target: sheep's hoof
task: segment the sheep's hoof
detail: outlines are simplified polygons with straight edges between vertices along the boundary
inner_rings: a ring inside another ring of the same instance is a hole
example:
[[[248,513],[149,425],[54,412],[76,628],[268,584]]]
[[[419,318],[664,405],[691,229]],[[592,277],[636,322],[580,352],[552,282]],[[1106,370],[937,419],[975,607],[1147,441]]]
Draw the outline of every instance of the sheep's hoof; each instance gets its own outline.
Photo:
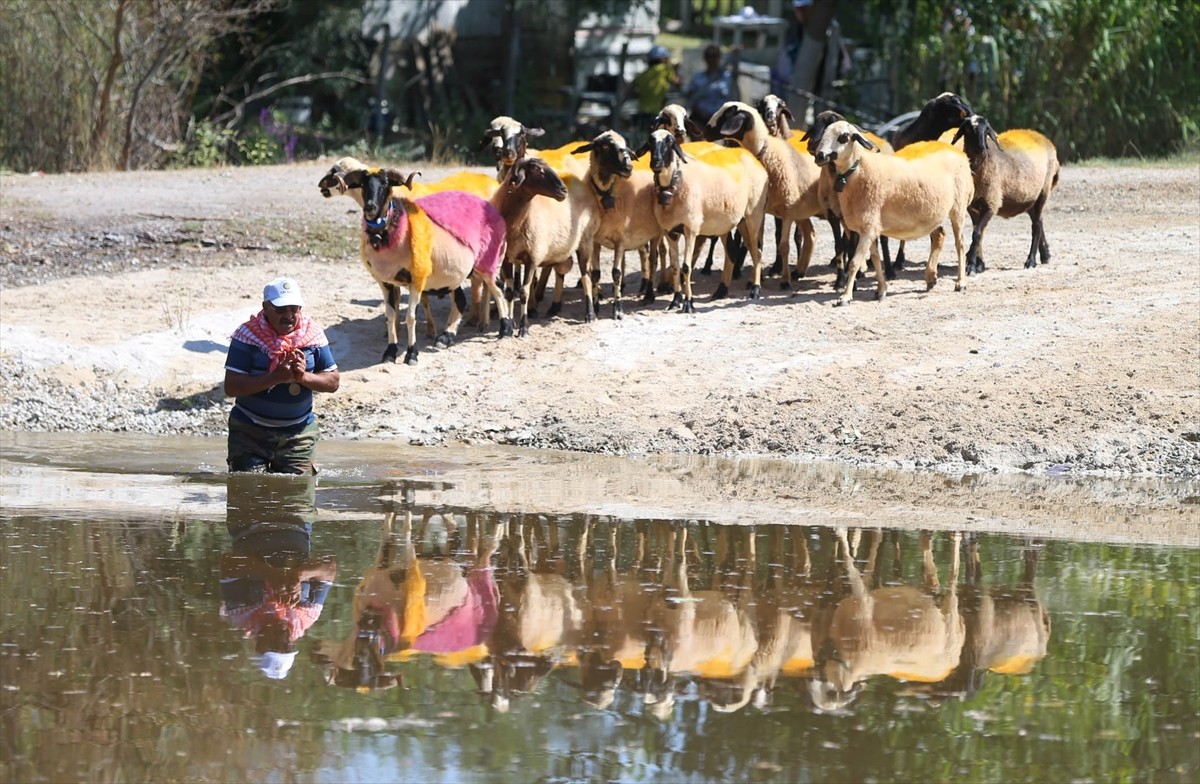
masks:
[[[683,303],[683,298],[681,292],[675,292],[670,303],[669,304],[667,309],[670,310],[681,307]]]
[[[621,301],[615,301],[613,305],[613,318],[616,320],[623,320],[623,307]]]
[[[503,318],[500,323],[499,337],[511,337],[513,334],[513,322],[511,318]]]
[[[758,299],[761,295],[761,286],[757,284],[751,284],[748,299]]]
[[[875,300],[880,301],[884,300],[886,296],[886,291],[882,290],[877,290],[875,294]]]
[[[774,275],[778,275],[782,274],[783,267],[782,266],[782,260],[778,259],[772,264],[769,270],[769,274]]]
[[[785,280],[780,282],[780,289],[786,291],[792,288],[790,281]]]
[[[728,295],[728,289],[724,282],[723,282],[718,285],[712,296],[714,300],[723,298]]]
[[[552,303],[547,313],[547,318],[552,318],[556,316],[560,313],[561,309],[561,302],[556,301]]]
[[[848,297],[841,297],[834,301],[833,306],[838,307],[846,306],[851,305],[852,299]]]
[[[585,312],[584,319],[585,323],[592,323],[595,319],[595,313],[593,307],[588,307]]]
[[[651,286],[647,286],[642,293],[642,304],[647,305],[652,303],[655,301],[656,295],[654,288]]]
[[[398,357],[398,345],[394,343],[390,343],[386,348],[381,360],[384,363],[394,363]]]
[[[684,300],[681,309],[681,313],[695,313],[694,299],[689,298]]]
[[[661,294],[666,294],[673,293],[673,286],[670,282],[665,282],[658,285],[656,291]]]
[[[936,284],[936,279],[930,280],[927,279],[926,282],[927,288],[927,292],[932,290]]]
[[[436,338],[436,345],[440,347],[448,347],[453,344],[455,337],[454,333],[444,332]]]
[[[1037,267],[1036,262],[1032,258],[1026,262],[1025,267],[1027,269],[1033,269]]]
[[[897,270],[895,265],[885,267],[884,272],[885,278],[889,281],[893,281],[897,280],[898,276]]]
[[[955,291],[957,292],[966,291],[966,286],[965,282],[960,281],[955,283]]]
[[[405,354],[404,363],[407,365],[416,365],[418,361],[418,349],[414,346],[408,348]]]
[[[740,279],[742,275],[742,265],[738,265],[733,268],[732,277],[734,279]]]
[[[712,271],[712,266],[710,262],[701,267],[698,271],[703,275],[711,275]]]

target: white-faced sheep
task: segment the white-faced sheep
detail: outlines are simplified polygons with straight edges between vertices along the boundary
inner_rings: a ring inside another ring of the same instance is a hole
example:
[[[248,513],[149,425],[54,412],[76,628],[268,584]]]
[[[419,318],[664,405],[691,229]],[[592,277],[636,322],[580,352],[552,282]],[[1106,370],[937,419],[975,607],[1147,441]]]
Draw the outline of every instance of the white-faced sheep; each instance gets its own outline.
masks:
[[[743,161],[736,177],[731,167],[718,166],[700,159],[688,162],[681,147],[669,131],[660,129],[653,132],[649,141],[635,154],[637,158],[649,151],[658,196],[654,210],[660,226],[667,233],[681,231],[683,240],[682,264],[678,244],[672,241],[670,248],[676,291],[671,307],[680,305],[682,312],[694,312],[691,277],[696,255],[696,241],[699,236],[727,236],[736,226],[753,259],[754,275],[749,297],[754,298],[760,296],[762,265],[758,242],[763,226],[767,202],[768,176],[754,156],[734,147],[724,150],[725,154]],[[732,262],[727,248],[722,284],[727,289],[732,277]],[[685,176],[684,165],[689,165]]]
[[[523,158],[514,163],[491,202],[504,219],[507,227],[507,259],[514,267],[514,291],[517,301],[513,314],[521,336],[527,335],[528,326],[528,302],[531,296],[533,272],[541,265],[563,266],[582,247],[591,244],[597,220],[588,186],[580,178],[570,175],[560,177],[546,161],[538,158]],[[560,284],[556,289],[552,316],[561,304],[562,289]],[[561,270],[558,278],[560,283],[566,271]]]
[[[815,155],[818,143],[827,128],[835,122],[844,121],[845,117],[834,111],[826,110],[815,115],[813,123],[805,133],[793,137],[793,144],[803,144],[808,152]],[[837,270],[835,288],[840,289],[844,284],[849,259],[853,254],[859,237],[852,232],[841,232],[835,228],[835,256],[832,262]],[[835,220],[840,226],[840,207],[834,185],[834,175],[829,167],[824,166],[818,188],[821,200],[835,218],[830,221],[832,227]],[[895,264],[891,261],[887,236],[879,240],[885,274],[888,280],[894,280],[903,262],[901,261],[903,242]],[[862,135],[875,145],[877,153],[890,154],[895,151],[888,142],[875,134],[864,130]]]
[[[793,223],[798,224],[804,240],[798,250],[797,275],[804,277],[811,259],[815,236],[810,218],[826,214],[819,197],[818,185],[820,170],[811,156],[794,148],[783,139],[772,136],[758,111],[748,104],[734,101],[725,103],[709,120],[709,126],[721,137],[735,140],[758,159],[768,174],[770,184],[767,212],[781,219],[778,237],[777,256],[782,260],[783,288],[791,288],[790,243]]]
[[[965,257],[962,234],[974,188],[969,163],[963,153],[942,142],[924,142],[912,145],[895,155],[874,155],[874,145],[852,124],[843,121],[829,126],[819,143],[816,158],[819,164],[832,166],[844,224],[850,230],[859,233],[859,242],[847,272],[847,279],[836,304],[843,305],[851,301],[855,275],[870,251],[876,274],[878,300],[886,295],[887,283],[875,243],[883,233],[904,241],[928,235],[932,241],[925,276],[927,287],[932,289],[937,277],[937,258],[944,240],[943,221],[950,219],[958,258],[957,291],[965,288]]]
[[[589,154],[589,167],[585,176],[598,220],[589,263],[599,265],[599,248],[606,247],[614,250],[612,274],[613,316],[619,320],[623,314],[621,290],[625,274],[625,252],[636,247],[641,253],[648,245],[657,244],[663,232],[654,214],[656,191],[653,175],[648,168],[635,167],[632,153],[625,140],[619,133],[610,130],[599,135],[589,143],[576,148],[576,152]],[[594,317],[595,306],[591,290],[592,280],[590,270],[581,265],[581,277],[584,282],[586,317],[589,321]],[[643,301],[653,300],[652,273],[647,255],[642,255]]]
[[[667,104],[653,120],[651,131],[660,128],[670,131],[689,157],[701,157],[712,149],[718,149],[736,144],[732,142],[714,142],[706,141],[704,128],[696,123],[688,114],[687,110],[679,104]],[[739,237],[735,231],[729,236],[730,247],[735,257],[734,277],[740,277],[741,267],[745,258],[745,249],[741,247]],[[706,262],[700,269],[701,274],[710,274],[713,263],[715,247],[720,238],[710,237]],[[661,256],[661,252],[654,254]]]
[[[445,289],[454,291],[450,318],[445,331],[437,339],[440,345],[451,344],[467,300],[459,287],[469,279],[487,288],[501,309],[501,335],[511,334],[512,324],[494,281],[506,246],[504,220],[488,201],[463,191],[443,191],[413,200],[399,195],[398,187],[411,185],[413,174],[406,178],[394,169],[357,169],[340,176],[340,186],[349,191],[361,191],[355,198],[363,203],[362,259],[375,279],[380,283],[387,295],[388,345],[382,361],[395,361],[398,354],[397,315],[399,286],[410,292],[406,317],[408,345],[404,363],[416,364],[418,353],[415,337],[415,305],[427,290]],[[332,195],[326,177],[319,184],[323,192]]]
[[[974,175],[975,197],[970,209],[974,225],[971,245],[967,255],[967,274],[984,271],[983,248],[983,234],[991,218],[996,215],[1006,218],[1028,213],[1032,221],[1032,241],[1025,265],[1026,269],[1036,267],[1039,252],[1042,264],[1049,263],[1050,253],[1048,243],[1045,237],[1042,213],[1052,191],[1058,184],[1060,167],[1055,147],[1051,141],[1039,132],[1027,129],[1008,130],[997,136],[985,117],[974,115],[965,120],[955,136],[955,141],[961,138]]]

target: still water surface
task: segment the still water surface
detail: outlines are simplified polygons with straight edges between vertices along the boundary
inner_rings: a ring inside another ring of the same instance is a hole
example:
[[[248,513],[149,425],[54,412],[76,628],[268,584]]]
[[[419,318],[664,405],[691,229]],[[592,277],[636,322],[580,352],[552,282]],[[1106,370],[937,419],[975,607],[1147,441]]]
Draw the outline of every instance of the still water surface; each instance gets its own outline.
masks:
[[[608,514],[524,512],[437,502],[426,482],[335,468],[317,484],[300,479],[231,477],[155,462],[155,448],[131,440],[129,449],[87,456],[58,443],[59,466],[26,445],[5,444],[0,541],[0,781],[625,781],[1187,781],[1200,775],[1200,551],[1192,541],[1174,546],[1009,536],[977,529],[923,531],[881,519],[849,526],[767,519],[749,526]]]

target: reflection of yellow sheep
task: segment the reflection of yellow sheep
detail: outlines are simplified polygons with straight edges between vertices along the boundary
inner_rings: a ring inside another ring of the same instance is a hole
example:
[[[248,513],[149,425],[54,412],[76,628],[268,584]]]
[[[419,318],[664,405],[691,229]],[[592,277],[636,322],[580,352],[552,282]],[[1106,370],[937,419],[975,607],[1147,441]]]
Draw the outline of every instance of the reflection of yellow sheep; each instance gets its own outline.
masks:
[[[946,235],[942,223],[950,219],[958,260],[957,292],[965,288],[965,257],[962,235],[974,189],[970,165],[964,153],[942,142],[923,142],[909,146],[893,155],[866,154],[876,148],[854,125],[843,121],[830,125],[820,140],[815,158],[819,165],[832,165],[844,223],[847,228],[860,234],[858,244],[850,263],[843,289],[835,304],[844,305],[851,301],[855,276],[870,252],[877,279],[877,300],[886,296],[887,284],[876,242],[884,234],[902,240],[930,236],[931,248],[925,275],[927,288],[932,288],[937,278],[937,259]]]
[[[974,223],[972,242],[967,255],[967,274],[984,271],[983,249],[983,233],[994,214],[1006,218],[1028,213],[1032,222],[1032,241],[1025,265],[1027,269],[1036,267],[1039,253],[1043,264],[1050,262],[1050,253],[1043,226],[1042,213],[1050,194],[1058,182],[1060,167],[1054,144],[1039,132],[1027,129],[1009,130],[997,136],[985,117],[974,115],[965,120],[954,137],[955,143],[961,138],[974,175],[975,197],[970,209]]]

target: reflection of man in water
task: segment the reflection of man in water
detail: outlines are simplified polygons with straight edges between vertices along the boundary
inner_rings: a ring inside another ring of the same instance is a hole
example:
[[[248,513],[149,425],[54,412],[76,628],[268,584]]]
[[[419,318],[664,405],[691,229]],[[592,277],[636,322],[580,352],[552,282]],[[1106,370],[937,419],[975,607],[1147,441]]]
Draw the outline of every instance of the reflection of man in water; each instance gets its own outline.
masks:
[[[227,528],[233,540],[231,550],[223,554],[221,566],[221,616],[255,642],[258,666],[268,678],[281,679],[287,675],[296,657],[296,642],[319,617],[337,569],[333,558],[311,559],[311,532],[315,511],[315,477],[236,475],[229,476],[227,503]]]

